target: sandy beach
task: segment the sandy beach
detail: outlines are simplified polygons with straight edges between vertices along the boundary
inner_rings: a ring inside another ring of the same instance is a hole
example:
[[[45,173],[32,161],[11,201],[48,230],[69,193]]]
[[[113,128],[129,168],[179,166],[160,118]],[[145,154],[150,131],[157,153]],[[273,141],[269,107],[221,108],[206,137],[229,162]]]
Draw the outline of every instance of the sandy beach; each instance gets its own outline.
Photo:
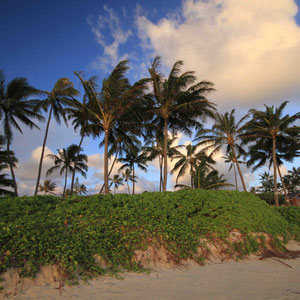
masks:
[[[87,283],[82,283],[78,286],[64,286],[59,289],[59,284],[56,286],[44,284],[25,288],[16,295],[0,295],[4,299],[43,299],[47,300],[54,299],[86,299],[93,300],[99,299],[103,300],[124,299],[136,300],[169,299],[206,299],[215,300],[232,299],[236,300],[245,299],[300,299],[300,259],[286,260],[277,260],[273,258],[263,259],[254,258],[238,262],[233,261],[209,263],[204,266],[192,264],[175,268],[156,269],[149,274],[138,274],[134,273],[124,274],[122,279],[103,277],[91,280]],[[300,250],[300,244],[294,242],[291,250]]]

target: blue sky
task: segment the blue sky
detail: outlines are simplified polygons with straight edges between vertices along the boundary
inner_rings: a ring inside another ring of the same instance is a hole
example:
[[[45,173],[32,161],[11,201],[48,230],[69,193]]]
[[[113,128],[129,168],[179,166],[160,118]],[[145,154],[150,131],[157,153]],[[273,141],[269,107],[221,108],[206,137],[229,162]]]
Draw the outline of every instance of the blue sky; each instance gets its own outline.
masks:
[[[0,61],[0,68],[4,70],[8,81],[17,76],[25,76],[34,87],[44,90],[50,90],[58,78],[68,77],[79,87],[74,71],[83,71],[87,77],[97,74],[101,80],[119,60],[126,58],[130,59],[131,69],[128,77],[133,81],[145,75],[151,59],[156,55],[162,55],[164,73],[178,59],[184,59],[186,68],[196,71],[199,79],[208,79],[216,83],[217,92],[212,97],[222,112],[236,107],[240,116],[252,107],[261,108],[263,103],[277,105],[284,100],[290,100],[286,113],[294,113],[299,111],[300,81],[299,71],[294,70],[300,56],[300,15],[297,11],[300,2],[291,0],[259,1],[246,0],[235,5],[233,0],[190,1],[138,1],[126,0],[122,1],[68,0],[55,1],[3,0],[0,4],[0,30],[1,34]],[[41,131],[24,130],[24,135],[16,134],[13,146],[15,151],[20,159],[19,180],[25,182],[22,188],[25,193],[29,193],[37,167],[33,152],[41,145],[45,125],[41,124]],[[59,148],[78,142],[78,135],[72,131],[72,127],[59,126],[52,121],[50,135],[47,145],[52,152]],[[102,152],[98,147],[99,141],[86,140],[83,146],[86,153],[92,156],[91,161],[95,160],[86,182],[91,185],[102,180],[96,166],[102,158],[93,156]],[[154,164],[140,184],[141,189],[153,189],[157,181],[156,169]],[[257,182],[256,177],[249,173],[248,179],[250,186]],[[188,137],[181,137],[181,142],[185,142]],[[220,170],[224,171],[228,168],[222,165]],[[171,180],[168,188],[172,188]]]

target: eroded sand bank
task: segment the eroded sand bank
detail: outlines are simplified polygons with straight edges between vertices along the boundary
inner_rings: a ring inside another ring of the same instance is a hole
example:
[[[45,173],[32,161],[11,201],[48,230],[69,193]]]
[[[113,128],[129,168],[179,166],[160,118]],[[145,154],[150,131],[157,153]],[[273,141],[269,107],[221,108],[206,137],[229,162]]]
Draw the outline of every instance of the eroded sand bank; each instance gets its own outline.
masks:
[[[218,299],[300,299],[300,259],[288,260],[281,260],[290,266],[290,267],[272,258],[262,260],[254,259],[237,262],[231,261],[216,263],[212,263],[202,266],[191,264],[185,267],[165,269],[161,269],[154,271],[148,275],[131,273],[124,275],[122,280],[104,277],[91,280],[88,284],[82,283],[78,286],[64,286],[57,290],[58,282],[56,286],[44,284],[25,289],[16,295],[9,295],[7,299],[86,299],[90,300],[97,299],[105,300],[112,299],[127,299],[131,300],[140,299],[150,300],[157,299],[201,299],[209,300]],[[300,250],[300,243],[294,243],[291,250]],[[0,297],[6,298],[3,293]]]

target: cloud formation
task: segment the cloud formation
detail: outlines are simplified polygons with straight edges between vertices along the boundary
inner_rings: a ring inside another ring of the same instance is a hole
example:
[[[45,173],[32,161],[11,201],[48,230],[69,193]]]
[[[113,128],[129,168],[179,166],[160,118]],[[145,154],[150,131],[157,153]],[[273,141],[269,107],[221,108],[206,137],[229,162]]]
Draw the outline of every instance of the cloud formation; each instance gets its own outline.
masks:
[[[205,1],[185,0],[179,14],[162,19],[157,23],[153,23],[143,15],[137,16],[137,23],[143,46],[148,50],[150,44],[154,53],[162,56],[162,60],[170,67],[176,60],[181,59],[185,62],[184,67],[188,70],[195,70],[199,80],[207,79],[215,83],[217,91],[212,97],[221,107],[232,107],[235,103],[248,108],[251,99],[251,106],[272,97],[281,102],[283,97],[293,93],[300,83],[300,70],[293,65],[300,60],[300,30],[295,21],[297,6],[293,0],[242,0],[217,0]]]
[[[100,69],[109,70],[111,66],[115,66],[119,61],[126,58],[128,56],[125,54],[120,57],[119,51],[120,45],[125,44],[129,38],[132,34],[131,30],[123,30],[121,25],[120,20],[114,10],[110,8],[103,4],[104,13],[97,16],[96,23],[91,15],[87,19],[88,24],[94,34],[95,38],[97,42],[103,49],[103,55],[99,56],[92,62],[91,66],[96,69]],[[112,41],[108,41],[107,36],[108,36],[107,31],[108,31]]]

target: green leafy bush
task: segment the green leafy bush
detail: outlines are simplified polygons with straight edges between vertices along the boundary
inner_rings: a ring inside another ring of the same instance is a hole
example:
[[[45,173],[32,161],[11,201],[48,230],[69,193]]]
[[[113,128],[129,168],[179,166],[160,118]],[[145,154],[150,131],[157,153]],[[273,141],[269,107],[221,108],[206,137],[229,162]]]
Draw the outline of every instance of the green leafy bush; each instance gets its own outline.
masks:
[[[257,196],[262,200],[263,200],[270,205],[275,205],[274,194],[273,192],[266,192],[262,193],[257,193],[256,196]],[[284,195],[280,194],[278,194],[278,198],[280,206],[281,205],[286,203],[286,202],[284,198]]]
[[[103,196],[74,197],[63,200],[57,197],[47,196],[12,198],[3,198],[0,202],[0,274],[11,267],[19,268],[23,276],[34,276],[42,265],[58,264],[69,278],[73,278],[75,271],[85,275],[91,275],[124,270],[138,270],[139,266],[132,260],[135,250],[145,249],[150,245],[162,245],[179,260],[184,258],[203,259],[197,256],[197,249],[201,242],[200,237],[213,240],[217,237],[225,241],[233,229],[239,230],[245,237],[244,242],[233,244],[232,248],[244,254],[257,251],[259,245],[251,236],[250,232],[267,233],[274,238],[274,245],[280,245],[280,241],[275,237],[283,236],[285,242],[290,238],[300,238],[300,229],[294,222],[290,223],[277,211],[250,193],[227,191],[186,190],[177,192],[155,193],[146,193],[139,195],[133,195],[122,194]],[[96,253],[108,263],[105,269],[96,264],[94,257]]]
[[[300,207],[295,207],[289,206],[291,207],[283,207],[277,208],[279,212],[289,223],[294,224],[300,227]]]

